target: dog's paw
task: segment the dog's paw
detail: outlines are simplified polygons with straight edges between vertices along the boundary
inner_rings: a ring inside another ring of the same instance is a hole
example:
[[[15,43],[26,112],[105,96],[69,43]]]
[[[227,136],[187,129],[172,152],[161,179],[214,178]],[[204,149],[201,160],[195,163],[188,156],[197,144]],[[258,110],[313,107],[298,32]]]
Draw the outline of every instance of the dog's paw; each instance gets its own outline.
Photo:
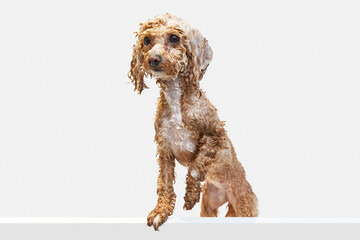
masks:
[[[196,203],[200,201],[201,186],[200,185],[197,187],[187,191],[184,197],[184,204],[183,209],[186,210],[190,210],[194,207]]]
[[[185,201],[183,208],[185,210],[191,210],[195,205],[198,201],[194,200],[189,200]]]
[[[158,231],[160,226],[167,220],[168,216],[165,212],[162,212],[158,210],[154,210],[150,212],[147,218],[147,225],[149,226],[153,226],[156,231]]]

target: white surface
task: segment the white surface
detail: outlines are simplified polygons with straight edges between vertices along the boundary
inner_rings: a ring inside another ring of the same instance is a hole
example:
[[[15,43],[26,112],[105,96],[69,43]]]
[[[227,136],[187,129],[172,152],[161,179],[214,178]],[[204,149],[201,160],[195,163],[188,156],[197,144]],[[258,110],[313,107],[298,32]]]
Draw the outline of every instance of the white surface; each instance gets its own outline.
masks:
[[[10,240],[21,239],[51,240],[63,239],[72,240],[85,239],[89,240],[96,239],[107,239],[107,240],[128,238],[135,239],[185,239],[190,236],[193,238],[216,239],[235,237],[246,239],[314,239],[341,239],[345,237],[348,239],[359,239],[360,235],[359,224],[347,223],[338,224],[330,223],[313,224],[293,223],[281,223],[259,224],[248,223],[224,224],[182,224],[168,223],[161,227],[158,233],[144,223],[43,223],[10,223],[4,224],[0,223],[0,238]]]
[[[134,34],[139,23],[159,13],[170,12],[182,18],[201,31],[208,40],[214,52],[214,57],[201,83],[211,101],[219,110],[220,118],[226,121],[226,126],[239,158],[247,171],[249,180],[259,198],[261,217],[360,217],[360,211],[360,93],[360,26],[359,1],[282,0],[268,1],[147,1],[69,1],[19,1],[0,1],[0,217],[144,217],[155,206],[157,169],[153,124],[158,90],[153,80],[146,80],[150,88],[139,97],[133,90],[126,75],[129,69]],[[177,164],[177,180],[175,188],[178,197],[174,217],[199,216],[199,204],[190,213],[182,210],[184,192],[185,170]],[[221,208],[221,216],[225,215],[225,208]]]

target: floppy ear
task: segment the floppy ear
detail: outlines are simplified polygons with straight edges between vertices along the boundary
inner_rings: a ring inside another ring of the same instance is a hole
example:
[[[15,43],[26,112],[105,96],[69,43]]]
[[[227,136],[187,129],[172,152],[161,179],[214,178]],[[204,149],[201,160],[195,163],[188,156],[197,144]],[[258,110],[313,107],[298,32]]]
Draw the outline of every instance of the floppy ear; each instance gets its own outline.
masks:
[[[205,73],[207,68],[212,60],[213,54],[212,50],[205,37],[203,37],[199,31],[195,29],[191,29],[188,36],[189,46],[187,46],[188,64],[188,68],[189,79],[196,88],[200,87],[199,86],[199,82],[202,78]]]
[[[144,76],[146,75],[143,69],[143,63],[144,57],[141,53],[137,43],[133,45],[133,53],[131,63],[131,67],[128,76],[131,80],[131,81],[134,85],[134,91],[137,90],[138,94],[142,94],[141,93],[144,88],[148,88],[144,82]]]

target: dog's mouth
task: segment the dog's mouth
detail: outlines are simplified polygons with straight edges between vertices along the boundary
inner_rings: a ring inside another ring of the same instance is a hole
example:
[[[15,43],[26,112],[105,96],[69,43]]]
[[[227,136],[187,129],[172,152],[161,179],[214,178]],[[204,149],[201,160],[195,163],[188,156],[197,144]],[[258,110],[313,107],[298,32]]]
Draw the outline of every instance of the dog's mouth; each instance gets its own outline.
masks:
[[[150,71],[153,76],[158,77],[164,77],[166,76],[166,72],[165,70],[161,68],[155,67],[156,68],[151,68]]]
[[[162,72],[163,70],[159,68],[152,68],[151,71],[158,72]]]

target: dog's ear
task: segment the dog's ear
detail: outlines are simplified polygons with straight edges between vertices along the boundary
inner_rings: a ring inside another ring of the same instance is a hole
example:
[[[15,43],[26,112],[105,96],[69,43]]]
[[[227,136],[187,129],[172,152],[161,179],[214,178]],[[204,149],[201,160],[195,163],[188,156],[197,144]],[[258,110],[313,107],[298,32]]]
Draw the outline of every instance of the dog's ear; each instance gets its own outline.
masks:
[[[188,78],[197,89],[199,86],[199,82],[202,78],[205,73],[207,68],[212,60],[213,54],[212,50],[206,38],[202,36],[200,32],[195,29],[191,29],[187,38],[188,42],[188,46],[186,46],[187,50],[188,64],[188,69],[187,74],[189,75]]]
[[[144,82],[145,71],[143,69],[143,64],[144,56],[141,54],[139,45],[140,44],[136,43],[133,46],[133,53],[131,63],[131,67],[128,76],[131,80],[131,81],[134,85],[134,91],[136,90],[140,95],[144,88],[148,88]]]

